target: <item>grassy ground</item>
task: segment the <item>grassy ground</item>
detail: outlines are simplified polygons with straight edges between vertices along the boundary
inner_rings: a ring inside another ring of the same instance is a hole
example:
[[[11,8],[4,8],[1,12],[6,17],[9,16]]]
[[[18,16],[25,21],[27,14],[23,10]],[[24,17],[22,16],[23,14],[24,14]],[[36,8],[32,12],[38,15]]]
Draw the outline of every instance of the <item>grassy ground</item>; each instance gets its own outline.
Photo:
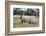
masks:
[[[26,24],[28,23],[24,24],[26,23],[21,23],[21,21],[19,17],[13,17],[13,26],[14,28],[25,27],[37,27],[39,25],[37,24]]]

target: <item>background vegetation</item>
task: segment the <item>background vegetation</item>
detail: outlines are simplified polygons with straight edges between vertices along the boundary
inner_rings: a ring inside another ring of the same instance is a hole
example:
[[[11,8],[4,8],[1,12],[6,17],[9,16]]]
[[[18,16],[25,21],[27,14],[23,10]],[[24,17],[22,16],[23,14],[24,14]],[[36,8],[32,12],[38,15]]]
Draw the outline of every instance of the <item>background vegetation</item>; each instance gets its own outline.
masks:
[[[13,8],[13,15],[24,15],[22,14],[27,15],[34,15],[34,16],[38,15],[39,17],[39,9],[33,9],[29,8],[31,9],[27,8],[28,9],[24,8]]]

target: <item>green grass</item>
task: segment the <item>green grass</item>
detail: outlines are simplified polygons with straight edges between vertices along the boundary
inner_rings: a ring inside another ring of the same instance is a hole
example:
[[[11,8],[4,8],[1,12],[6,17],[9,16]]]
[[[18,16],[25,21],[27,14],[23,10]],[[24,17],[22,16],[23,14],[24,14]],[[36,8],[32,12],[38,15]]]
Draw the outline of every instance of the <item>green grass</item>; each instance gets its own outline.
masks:
[[[24,24],[20,22],[14,21],[14,27],[25,27],[25,25]]]
[[[14,19],[20,19],[20,17],[16,17],[18,16],[14,17],[12,18]]]
[[[22,23],[19,21],[15,21],[13,22],[13,26],[14,28],[25,27],[35,27],[37,25],[33,24],[28,24]]]
[[[21,21],[19,17],[17,18],[18,17],[13,17],[13,28],[25,27],[37,27],[38,25],[39,24],[34,25],[36,24],[29,24],[21,23]]]

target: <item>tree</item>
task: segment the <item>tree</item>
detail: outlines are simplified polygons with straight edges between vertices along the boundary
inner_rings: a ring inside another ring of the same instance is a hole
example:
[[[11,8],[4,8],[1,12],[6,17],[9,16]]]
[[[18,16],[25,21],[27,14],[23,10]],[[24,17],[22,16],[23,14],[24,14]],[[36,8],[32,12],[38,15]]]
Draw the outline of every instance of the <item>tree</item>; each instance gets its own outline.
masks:
[[[36,12],[32,9],[27,9],[27,14],[30,15],[34,15],[35,13]]]

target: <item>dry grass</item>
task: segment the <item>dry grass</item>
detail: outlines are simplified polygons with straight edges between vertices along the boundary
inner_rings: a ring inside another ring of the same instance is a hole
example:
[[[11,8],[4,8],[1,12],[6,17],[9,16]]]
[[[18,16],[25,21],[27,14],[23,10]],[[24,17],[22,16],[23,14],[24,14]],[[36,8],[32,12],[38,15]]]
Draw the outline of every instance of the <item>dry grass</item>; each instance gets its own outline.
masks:
[[[13,20],[13,26],[14,28],[25,27],[38,27],[39,24],[33,24],[21,23],[20,17],[15,17],[14,15]]]

